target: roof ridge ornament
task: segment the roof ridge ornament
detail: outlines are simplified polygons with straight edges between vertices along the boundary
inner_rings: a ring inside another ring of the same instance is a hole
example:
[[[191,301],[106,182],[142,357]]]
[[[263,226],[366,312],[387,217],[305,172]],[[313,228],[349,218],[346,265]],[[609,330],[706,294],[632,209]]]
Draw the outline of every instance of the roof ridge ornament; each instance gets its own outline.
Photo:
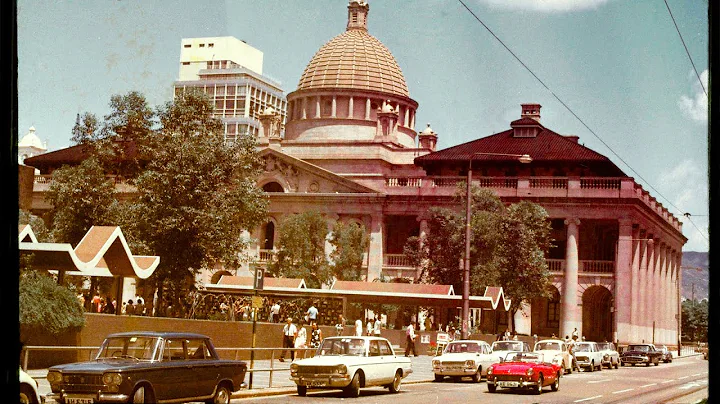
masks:
[[[367,31],[367,17],[369,10],[369,5],[367,1],[357,0],[350,0],[348,6],[348,17],[347,30],[358,29]]]

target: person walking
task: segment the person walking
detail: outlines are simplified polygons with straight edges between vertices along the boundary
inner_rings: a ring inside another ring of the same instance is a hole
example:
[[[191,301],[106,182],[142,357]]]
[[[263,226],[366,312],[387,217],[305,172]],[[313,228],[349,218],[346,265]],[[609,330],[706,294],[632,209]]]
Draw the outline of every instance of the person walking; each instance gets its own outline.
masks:
[[[406,342],[405,357],[409,356],[410,352],[412,352],[414,356],[418,357],[415,347],[415,340],[417,335],[415,333],[415,320],[411,320],[410,325],[406,329]]]
[[[311,326],[310,345],[311,348],[318,348],[320,345],[321,340],[322,342],[322,331],[323,330],[319,329],[318,325],[315,321]]]
[[[341,314],[339,315],[338,316],[338,321],[336,325],[335,323],[336,333],[337,331],[337,336],[341,336],[343,334],[344,328],[345,320],[342,314]]]
[[[295,340],[297,333],[297,327],[293,323],[291,317],[287,317],[287,322],[283,328],[283,350],[279,359],[280,362],[284,362],[285,358],[288,348],[290,349],[291,360],[294,360],[295,354],[294,348]]]
[[[310,307],[307,311],[306,314],[308,321],[309,325],[317,321],[318,315],[318,310],[315,306],[315,302],[313,302]]]
[[[362,320],[361,320],[358,318],[355,323],[355,336],[362,336],[363,334],[363,329]]]
[[[296,355],[300,357],[300,359],[304,358],[305,354],[305,350],[308,346],[307,345],[307,331],[304,325],[304,320],[299,320],[299,326],[297,331],[297,335],[294,342],[294,347],[299,350]]]
[[[380,319],[376,317],[373,324],[373,332],[374,336],[380,337],[381,335],[381,323]]]
[[[126,305],[125,310],[125,314],[128,315],[133,315],[135,312],[134,301],[131,299],[129,299]]]
[[[370,318],[367,319],[366,328],[366,335],[368,336],[372,336],[374,332],[374,327],[373,322],[374,324],[374,319]]]

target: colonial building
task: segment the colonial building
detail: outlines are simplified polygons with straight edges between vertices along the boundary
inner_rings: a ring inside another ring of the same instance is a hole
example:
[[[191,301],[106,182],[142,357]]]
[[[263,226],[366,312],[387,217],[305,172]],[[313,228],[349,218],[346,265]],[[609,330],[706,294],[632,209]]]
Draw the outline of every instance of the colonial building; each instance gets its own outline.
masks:
[[[542,125],[539,104],[521,104],[518,119],[509,123],[507,130],[463,144],[436,151],[438,135],[429,126],[417,133],[415,118],[418,102],[412,99],[400,67],[388,49],[368,32],[368,2],[349,0],[346,30],[319,48],[303,72],[296,90],[287,95],[287,122],[282,132],[283,115],[272,105],[262,111],[258,142],[266,167],[258,183],[270,196],[269,219],[263,227],[253,230],[255,262],[261,264],[272,258],[277,238],[277,225],[289,214],[311,210],[323,212],[330,221],[354,222],[367,228],[372,238],[367,255],[367,281],[399,277],[417,279],[416,271],[402,254],[406,239],[427,233],[427,209],[436,206],[452,206],[457,183],[465,181],[472,162],[473,183],[493,190],[507,204],[526,199],[544,206],[552,220],[554,245],[547,258],[551,269],[554,298],[533,300],[516,318],[517,332],[542,335],[569,335],[575,327],[590,340],[645,341],[668,344],[677,343],[681,249],[686,240],[680,222],[658,201],[606,157],[580,144],[577,136],[563,136]],[[25,162],[40,168],[51,159],[39,156]],[[517,160],[517,155],[529,155],[533,161],[526,165]]]

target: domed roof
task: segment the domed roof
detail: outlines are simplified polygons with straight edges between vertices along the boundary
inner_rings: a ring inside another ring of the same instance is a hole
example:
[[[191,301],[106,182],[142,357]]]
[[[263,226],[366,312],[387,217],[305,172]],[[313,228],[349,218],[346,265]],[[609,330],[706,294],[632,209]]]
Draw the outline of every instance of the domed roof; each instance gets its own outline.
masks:
[[[41,140],[35,133],[35,127],[31,126],[28,133],[24,136],[22,138],[18,143],[18,147],[33,147],[39,149],[46,149],[45,145]]]
[[[407,85],[401,70],[391,52],[377,39],[369,34],[362,22],[360,26],[349,23],[347,31],[333,38],[319,49],[305,69],[299,81],[298,90],[315,89],[331,89],[339,88],[375,91],[409,97]]]

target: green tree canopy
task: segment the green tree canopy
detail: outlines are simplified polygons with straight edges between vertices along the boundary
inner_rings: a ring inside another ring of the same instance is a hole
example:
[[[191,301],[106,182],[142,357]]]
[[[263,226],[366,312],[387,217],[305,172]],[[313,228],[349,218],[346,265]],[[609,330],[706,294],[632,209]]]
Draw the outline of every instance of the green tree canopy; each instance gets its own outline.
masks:
[[[697,301],[688,299],[682,302],[682,316],[681,320],[682,334],[690,338],[691,341],[707,341],[708,335],[708,325],[709,305],[708,300]]]
[[[365,227],[356,223],[352,223],[336,222],[330,237],[330,243],[333,249],[330,255],[333,275],[337,280],[351,280],[356,281],[362,279],[365,254],[369,246],[370,238]]]
[[[85,322],[82,308],[74,292],[63,286],[59,286],[53,278],[43,273],[32,271],[27,271],[22,273],[19,279],[19,323],[21,328],[26,334],[36,332],[40,330],[55,335],[68,331],[80,329],[84,326]]]

